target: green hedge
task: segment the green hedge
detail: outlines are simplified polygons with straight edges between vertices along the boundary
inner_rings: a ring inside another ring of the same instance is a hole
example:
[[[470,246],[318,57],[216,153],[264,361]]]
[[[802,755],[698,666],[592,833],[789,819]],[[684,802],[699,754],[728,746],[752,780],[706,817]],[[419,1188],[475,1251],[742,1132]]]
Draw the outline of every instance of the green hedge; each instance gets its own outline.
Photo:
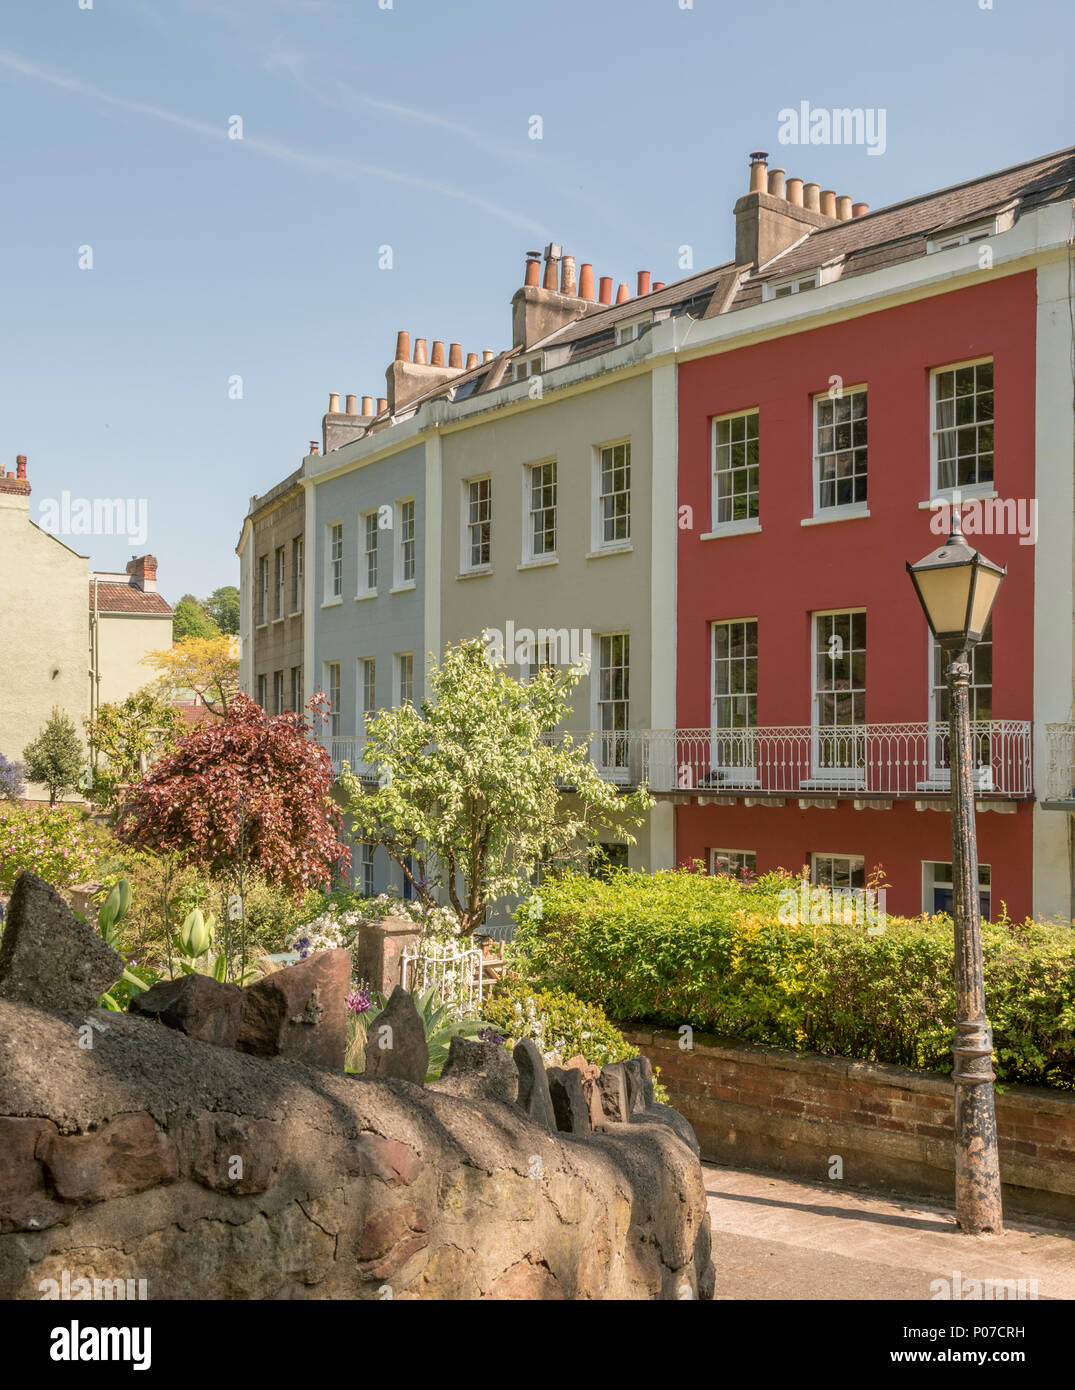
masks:
[[[599,1004],[613,1021],[643,1021],[674,1028],[684,1024],[733,1039],[950,1072],[955,1003],[952,979],[953,927],[948,917],[888,918],[881,933],[871,935],[866,924],[806,925],[784,921],[788,889],[798,889],[798,880],[774,873],[750,884],[685,870],[647,874],[619,871],[604,880],[575,875],[549,880],[518,911],[514,950],[518,967],[537,988],[564,989]],[[1075,934],[1070,924],[1003,921],[982,928],[988,1009],[994,1032],[996,1068],[1000,1079],[1070,1088],[1075,1084]]]

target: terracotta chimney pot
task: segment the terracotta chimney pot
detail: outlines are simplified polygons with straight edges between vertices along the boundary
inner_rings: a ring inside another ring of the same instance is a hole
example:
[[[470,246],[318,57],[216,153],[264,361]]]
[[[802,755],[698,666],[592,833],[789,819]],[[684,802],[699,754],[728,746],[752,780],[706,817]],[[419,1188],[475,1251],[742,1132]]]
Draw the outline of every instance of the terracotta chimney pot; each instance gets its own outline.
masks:
[[[423,338],[418,338],[415,342],[413,360],[413,364],[428,365],[427,348],[427,341]]]
[[[328,414],[339,414],[339,393],[330,392],[329,401]]]
[[[637,296],[641,297],[651,292],[651,273],[647,270],[637,272]]]
[[[26,479],[27,473],[27,457],[24,455],[17,455],[16,460],[16,478],[21,479]]]
[[[484,349],[482,352],[482,363],[486,364],[492,361],[495,355],[493,351],[489,349]]]
[[[466,359],[465,368],[468,371],[476,367],[479,363],[479,358],[477,353],[473,352],[468,352]]]
[[[579,297],[590,301],[595,301],[593,268],[592,263],[583,263],[580,268],[578,291]]]
[[[526,286],[538,287],[540,283],[540,251],[528,251],[526,260],[524,282]]]
[[[836,218],[836,196],[834,190],[822,190],[820,194],[820,211],[822,215],[832,218]]]
[[[432,350],[431,365],[441,367],[445,365],[444,343],[440,340],[434,340]]]
[[[816,212],[820,212],[820,187],[818,183],[811,182],[804,184],[803,189],[804,209]]]
[[[869,204],[862,202],[852,204],[852,217],[857,218],[866,215],[869,210]]]
[[[461,344],[452,342],[449,346],[449,354],[448,365],[453,368],[462,368],[463,364],[463,360]]]
[[[409,361],[411,356],[410,337],[408,330],[398,331],[395,361]]]
[[[793,177],[786,180],[786,197],[788,202],[794,206],[803,207],[803,180],[798,177]]]
[[[563,256],[560,265],[560,294],[575,297],[577,293],[575,258],[571,256]]]
[[[767,190],[770,195],[782,199],[786,199],[785,184],[785,170],[778,168],[768,170],[768,185]]]
[[[767,188],[767,165],[768,153],[761,151],[756,151],[751,153],[749,192],[765,192]]]
[[[345,404],[346,414],[354,416],[357,412],[357,397],[353,394],[347,394]]]
[[[550,255],[545,264],[543,283],[543,288],[547,290],[556,291],[558,279],[558,269],[557,260]]]
[[[840,221],[850,220],[852,216],[852,198],[848,195],[840,195],[836,200],[836,214]]]
[[[612,277],[602,276],[599,282],[599,303],[607,305],[612,303]]]
[[[372,417],[374,414],[374,399],[368,396],[362,396],[362,408],[361,413],[363,417]]]
[[[387,412],[388,408],[388,403],[387,398],[382,397],[377,399],[377,414],[383,414]]]
[[[616,299],[616,304],[627,302],[630,298],[629,290],[626,284],[621,282],[618,288]]]
[[[657,281],[653,283],[652,290],[655,293],[665,288],[665,282]]]

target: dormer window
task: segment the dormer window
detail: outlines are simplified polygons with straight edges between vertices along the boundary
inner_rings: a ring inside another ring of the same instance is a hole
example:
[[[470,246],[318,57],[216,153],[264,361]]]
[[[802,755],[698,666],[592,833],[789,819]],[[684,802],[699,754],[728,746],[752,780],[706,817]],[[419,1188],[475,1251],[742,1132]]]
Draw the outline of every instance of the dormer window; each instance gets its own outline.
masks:
[[[641,337],[645,327],[649,321],[648,314],[646,317],[619,324],[616,328],[616,344],[620,346],[636,340]]]
[[[998,230],[998,219],[990,219],[985,221],[951,229],[943,233],[929,237],[927,241],[927,254],[947,250],[966,245],[972,242],[982,240],[994,235]]]
[[[522,359],[513,363],[513,381],[517,382],[539,373],[541,365],[541,356],[539,354],[530,358]]]
[[[819,282],[819,271],[812,271],[807,274],[763,283],[763,301],[767,301],[784,298],[816,288]]]

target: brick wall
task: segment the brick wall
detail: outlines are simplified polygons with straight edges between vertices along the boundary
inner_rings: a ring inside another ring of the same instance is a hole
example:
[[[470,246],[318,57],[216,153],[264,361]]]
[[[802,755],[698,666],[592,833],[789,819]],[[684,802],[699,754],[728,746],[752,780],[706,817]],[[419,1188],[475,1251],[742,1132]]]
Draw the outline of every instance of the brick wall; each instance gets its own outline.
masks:
[[[953,1186],[953,1086],[946,1077],[901,1068],[733,1043],[695,1032],[692,1051],[681,1050],[677,1032],[636,1028],[626,1033],[655,1064],[675,1106],[693,1124],[704,1157],[719,1163],[764,1167],[826,1182],[834,1155],[841,1157],[845,1183],[950,1199]],[[1012,1085],[996,1098],[1002,1176],[1008,1209],[1075,1218],[1075,1093]]]

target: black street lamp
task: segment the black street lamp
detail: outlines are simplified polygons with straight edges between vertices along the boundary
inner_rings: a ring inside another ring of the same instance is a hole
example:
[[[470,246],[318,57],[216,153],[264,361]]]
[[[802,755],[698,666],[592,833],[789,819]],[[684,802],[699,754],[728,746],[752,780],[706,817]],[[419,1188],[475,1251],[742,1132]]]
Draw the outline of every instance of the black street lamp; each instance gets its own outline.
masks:
[[[907,569],[933,634],[950,659],[948,669],[955,944],[956,1035],[953,1043],[955,1104],[955,1185],[957,1226],[968,1235],[1002,1231],[1003,1226],[1001,1186],[995,1118],[991,1028],[986,1016],[973,784],[973,765],[969,707],[970,651],[982,637],[1006,571],[969,548],[961,533],[958,507],[952,507],[952,529],[946,543]]]

